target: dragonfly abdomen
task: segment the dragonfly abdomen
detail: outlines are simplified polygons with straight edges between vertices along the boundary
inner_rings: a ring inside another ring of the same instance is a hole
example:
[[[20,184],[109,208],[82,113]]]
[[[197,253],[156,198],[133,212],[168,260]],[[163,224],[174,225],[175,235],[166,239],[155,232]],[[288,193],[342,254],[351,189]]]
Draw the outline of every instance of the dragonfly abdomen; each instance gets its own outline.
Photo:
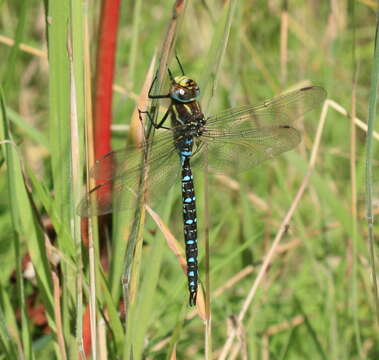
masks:
[[[186,250],[187,270],[188,286],[190,295],[189,298],[189,303],[191,307],[196,304],[198,280],[198,266],[197,257],[198,253],[197,244],[197,229],[196,206],[196,202],[192,171],[190,165],[190,156],[182,155],[182,190],[183,210],[184,232],[185,246]]]

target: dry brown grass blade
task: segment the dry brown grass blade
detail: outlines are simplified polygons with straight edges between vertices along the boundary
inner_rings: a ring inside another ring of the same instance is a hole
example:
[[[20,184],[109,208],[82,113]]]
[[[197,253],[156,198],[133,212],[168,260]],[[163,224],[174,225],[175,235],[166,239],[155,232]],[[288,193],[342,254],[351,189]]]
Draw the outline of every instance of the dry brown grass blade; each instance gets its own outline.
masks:
[[[65,345],[63,327],[61,315],[61,308],[60,304],[61,294],[61,290],[59,282],[59,279],[55,271],[51,271],[53,283],[54,293],[54,309],[56,328],[56,334],[60,350],[60,354],[63,360],[67,359],[67,355]]]
[[[348,118],[352,117],[351,116],[347,110],[342,106],[336,102],[332,100],[328,99],[329,100],[326,100],[328,107],[332,108],[343,115]],[[363,122],[363,121],[356,117],[354,117],[354,122],[357,127],[366,132],[367,132],[367,124]],[[373,135],[374,139],[378,140],[379,142],[379,133],[375,131],[374,130]]]
[[[176,344],[174,344],[172,352],[170,356],[170,360],[175,360],[177,359],[176,352]]]
[[[280,68],[281,86],[283,87],[287,80],[287,73],[288,51],[288,8],[287,0],[284,0],[283,8],[280,16],[281,20],[280,35]]]
[[[144,206],[166,239],[168,245],[171,250],[177,258],[180,266],[185,273],[186,271],[186,262],[184,254],[183,249],[172,233],[167,226],[162,220],[158,214],[151,208],[147,205]]]
[[[37,49],[28,45],[21,43],[19,46],[20,50],[21,50],[32,55],[47,59],[47,52],[43,50]],[[14,40],[9,38],[2,35],[0,35],[0,43],[2,43],[9,46],[13,46],[14,44]]]
[[[248,265],[243,269],[236,274],[231,278],[224,283],[224,284],[214,291],[213,295],[217,297],[219,296],[227,290],[231,288],[240,281],[253,272],[255,267],[251,266],[253,265]]]
[[[46,64],[47,64],[48,56],[47,51],[35,48],[26,44],[21,43],[19,47],[21,51],[25,52],[26,53],[46,60]],[[112,88],[114,92],[124,95],[126,95],[132,99],[136,102],[138,102],[139,98],[139,96],[132,91],[131,91],[127,89],[126,88],[114,83]],[[10,47],[14,45],[14,40],[10,38],[0,35],[0,43],[1,43]]]
[[[304,321],[305,320],[303,316],[299,315],[298,315],[294,317],[289,321],[284,322],[270,326],[265,332],[266,335],[271,336],[283,331],[285,331],[290,328],[301,325]]]
[[[156,60],[156,56],[154,56],[151,62],[147,73],[145,79],[144,83],[135,108],[133,112],[132,117],[129,128],[129,137],[133,138],[133,143],[138,144],[142,144],[144,139],[144,132],[143,125],[140,119],[139,110],[144,111],[148,106],[149,101],[148,96],[148,92],[151,84],[153,80],[155,64]]]
[[[215,177],[219,182],[232,190],[237,191],[241,190],[240,189],[240,184],[235,180],[225,175],[219,174],[218,173]],[[268,204],[262,199],[255,194],[251,192],[248,192],[247,197],[252,204],[260,210],[264,212],[268,212],[269,208]]]
[[[107,345],[107,323],[101,316],[98,322],[99,344],[98,342],[99,348],[99,353],[98,351],[99,356],[99,360],[105,360],[109,359]]]

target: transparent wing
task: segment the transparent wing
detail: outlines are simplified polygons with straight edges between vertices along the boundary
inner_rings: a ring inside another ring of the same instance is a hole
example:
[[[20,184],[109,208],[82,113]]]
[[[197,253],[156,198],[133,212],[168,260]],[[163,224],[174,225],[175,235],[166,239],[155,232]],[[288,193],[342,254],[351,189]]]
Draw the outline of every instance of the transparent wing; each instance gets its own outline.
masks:
[[[206,124],[207,132],[207,136],[237,137],[241,134],[249,134],[249,130],[256,134],[257,129],[276,126],[290,125],[302,115],[320,105],[326,99],[326,92],[322,87],[313,86],[296,90],[273,98],[258,105],[246,105],[226,110],[214,116],[209,117]]]
[[[158,134],[157,133],[145,144],[134,146],[130,146],[117,150],[111,152],[96,160],[94,166],[90,169],[89,176],[97,180],[106,181],[123,177],[125,173],[139,172],[143,155],[146,148],[150,148],[150,155],[147,164],[158,162],[165,157],[166,153],[173,150],[173,135],[171,131],[165,130]]]
[[[217,173],[240,172],[245,171],[277,156],[296,147],[299,143],[301,139],[300,134],[295,128],[289,127],[268,127],[258,131],[254,134],[250,134],[240,138],[234,137],[217,138],[203,137],[201,147],[207,146],[209,161],[209,167],[212,171]],[[194,166],[198,166],[203,162],[204,151],[198,152],[194,154],[193,162]]]
[[[95,163],[94,167],[90,171],[90,176],[97,178],[98,185],[85,195],[79,204],[77,210],[78,214],[84,217],[106,214],[114,211],[118,211],[134,207],[138,192],[140,191],[140,179],[144,165],[147,170],[147,195],[150,203],[167,193],[168,189],[178,180],[178,176],[180,172],[180,163],[177,151],[175,147],[171,131],[167,131],[163,134],[155,137],[149,142],[150,150],[150,155],[146,161],[143,161],[143,157],[145,146],[129,147],[109,153]]]
[[[214,172],[244,171],[293,148],[299,144],[301,138],[299,132],[293,126],[293,122],[301,115],[321,104],[326,99],[326,91],[320,87],[307,87],[285,94],[266,101],[262,104],[253,106],[248,105],[230,109],[208,118],[202,135],[199,139],[198,148],[208,146],[209,166]],[[194,165],[202,163],[202,151],[196,151],[194,158]]]

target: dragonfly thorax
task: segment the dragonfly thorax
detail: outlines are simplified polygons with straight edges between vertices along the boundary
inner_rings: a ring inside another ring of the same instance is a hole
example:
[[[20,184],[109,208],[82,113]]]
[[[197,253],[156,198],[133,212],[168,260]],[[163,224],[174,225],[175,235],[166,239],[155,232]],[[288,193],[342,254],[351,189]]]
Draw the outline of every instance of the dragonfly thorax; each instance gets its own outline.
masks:
[[[205,121],[204,119],[195,119],[195,120],[180,126],[175,127],[174,133],[176,138],[193,137],[200,137],[203,133],[204,129]]]
[[[200,95],[200,91],[199,87],[195,81],[190,78],[186,76],[182,75],[183,76],[178,76],[173,79],[170,91],[170,97],[175,100],[181,103],[186,103],[194,101],[198,99]]]

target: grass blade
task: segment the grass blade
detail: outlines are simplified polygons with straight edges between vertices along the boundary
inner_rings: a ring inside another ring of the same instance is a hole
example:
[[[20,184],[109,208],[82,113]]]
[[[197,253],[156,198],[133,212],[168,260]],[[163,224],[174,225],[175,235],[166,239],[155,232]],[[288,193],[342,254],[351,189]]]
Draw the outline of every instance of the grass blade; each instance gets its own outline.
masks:
[[[375,38],[373,66],[371,76],[371,85],[369,103],[368,127],[366,145],[366,212],[368,227],[368,236],[369,248],[373,281],[373,293],[375,301],[377,322],[379,323],[379,299],[378,286],[376,274],[376,259],[374,237],[374,231],[373,227],[374,225],[373,202],[373,162],[374,146],[373,139],[374,123],[376,119],[377,97],[379,82],[379,9],[377,15]]]

